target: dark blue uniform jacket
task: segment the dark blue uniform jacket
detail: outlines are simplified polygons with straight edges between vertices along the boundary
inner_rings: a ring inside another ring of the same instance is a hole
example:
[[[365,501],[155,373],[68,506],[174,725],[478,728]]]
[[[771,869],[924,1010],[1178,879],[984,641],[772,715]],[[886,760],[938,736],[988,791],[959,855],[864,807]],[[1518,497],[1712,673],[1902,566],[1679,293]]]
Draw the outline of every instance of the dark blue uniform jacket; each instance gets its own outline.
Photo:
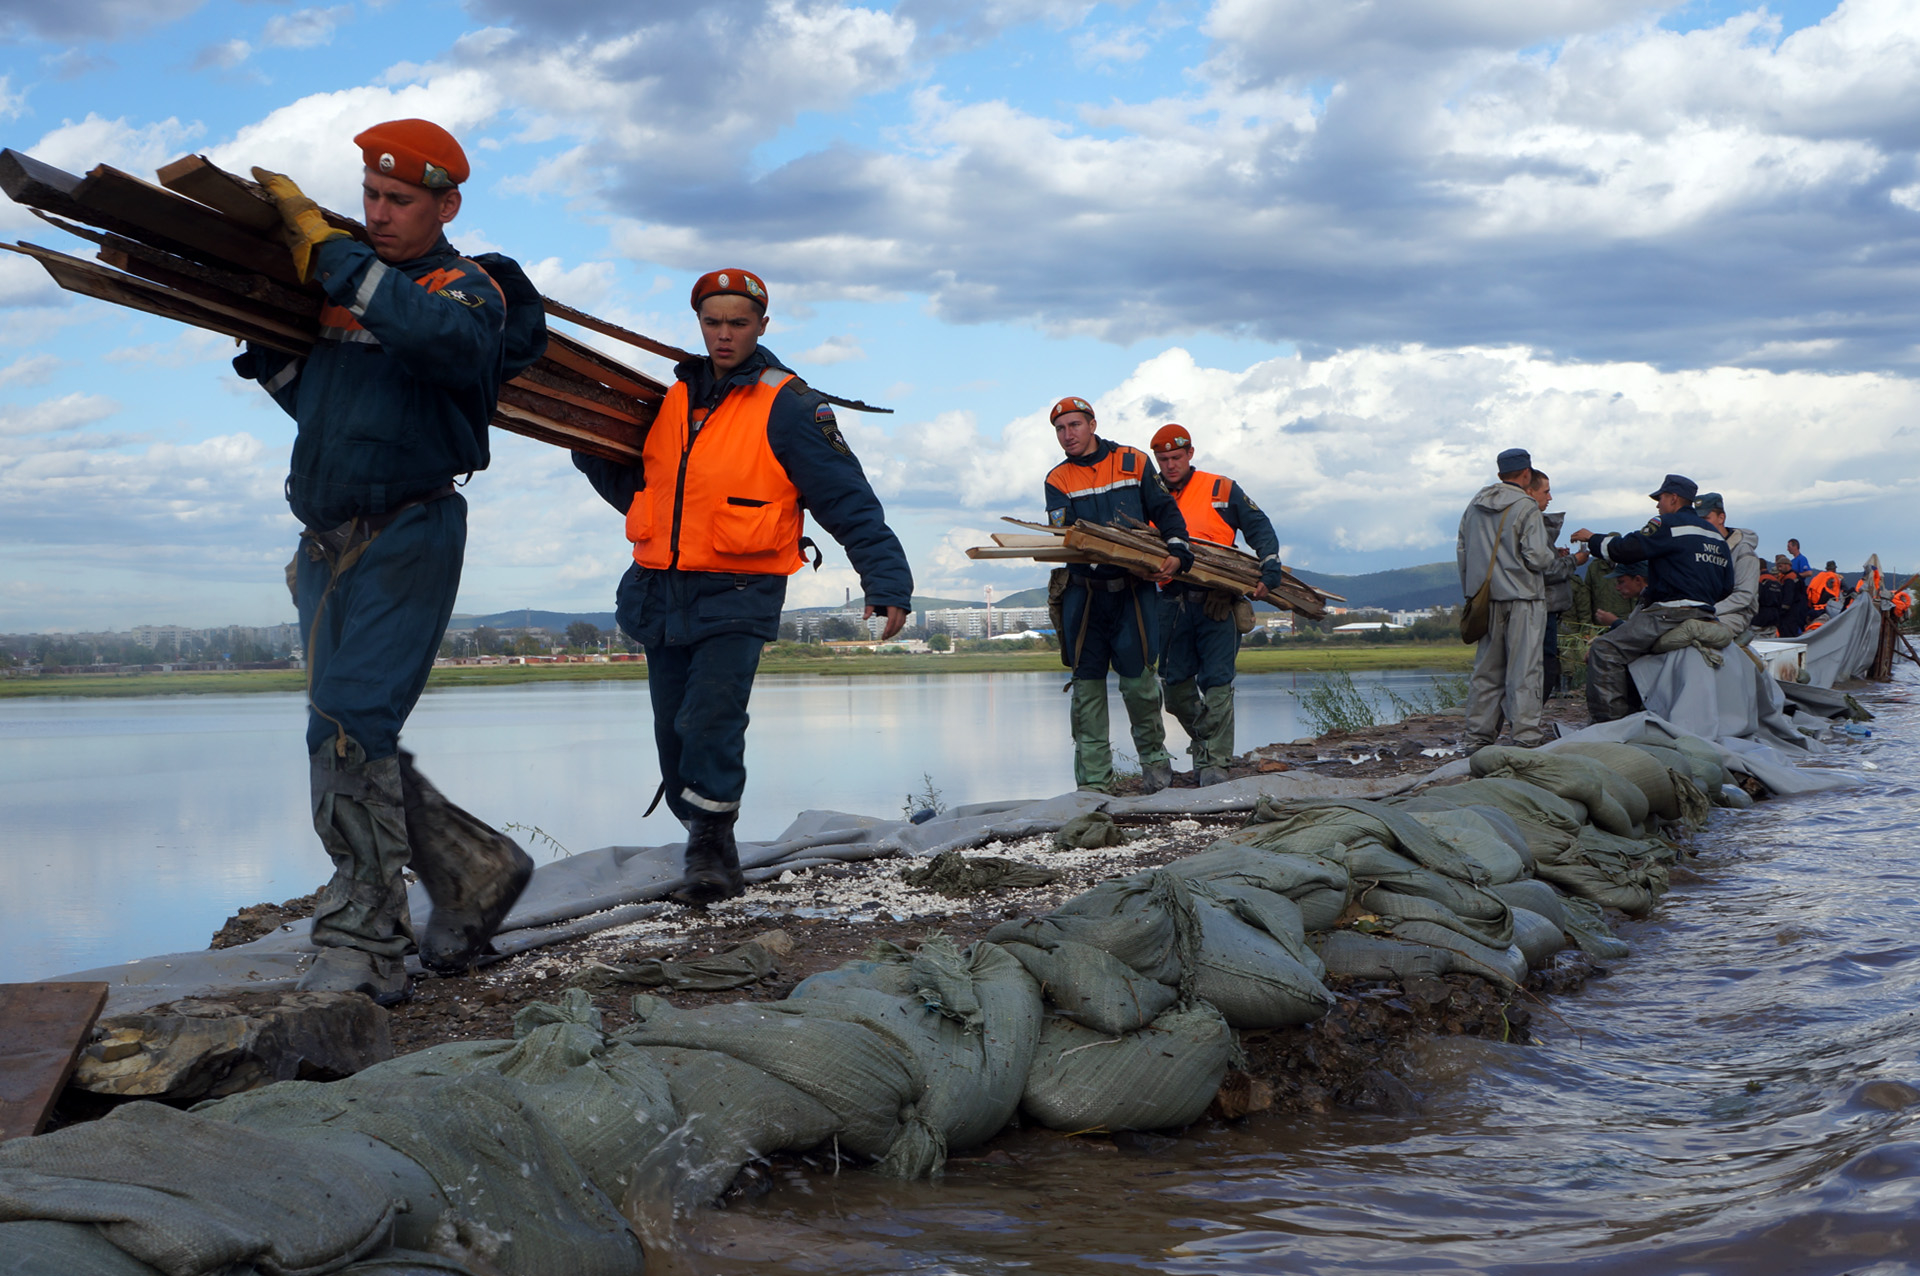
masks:
[[[320,339],[304,359],[252,345],[233,362],[238,374],[260,382],[298,423],[287,492],[294,514],[308,527],[327,529],[355,516],[380,514],[489,464],[488,428],[502,383],[518,375],[545,351],[546,329],[538,292],[513,260],[492,253],[477,262],[459,257],[443,235],[426,255],[405,263],[387,264],[367,245],[346,238],[329,241],[319,248],[317,278],[331,303],[323,312]]]
[[[1167,543],[1168,552],[1178,559],[1181,571],[1190,568],[1194,562],[1184,518],[1150,460],[1141,460],[1141,474],[1127,474],[1111,484],[1099,484],[1092,490],[1070,490],[1054,480],[1067,467],[1097,468],[1119,448],[1113,441],[1098,437],[1095,450],[1085,457],[1066,457],[1049,475],[1044,487],[1049,521],[1055,527],[1067,527],[1079,520],[1111,525],[1124,525],[1121,516],[1153,524]],[[1069,574],[1107,580],[1131,574],[1126,569],[1102,564],[1069,564]]]
[[[875,608],[912,608],[912,575],[901,543],[885,522],[884,510],[821,396],[796,377],[777,396],[768,421],[768,440],[774,455],[801,494],[802,504],[813,520],[843,546],[860,578],[866,603]],[[788,580],[785,576],[646,569],[634,564],[621,583],[617,607],[619,624],[634,638],[647,645],[691,643],[717,633],[746,632],[770,641],[776,638]],[[767,368],[792,371],[761,346],[727,377],[716,382],[710,361],[703,357],[676,366],[676,378],[687,383],[691,407],[714,409],[733,388],[753,385]],[[574,452],[572,461],[610,505],[624,515],[647,480],[640,467]]]
[[[1639,533],[1595,535],[1590,542],[1589,550],[1610,563],[1646,562],[1650,575],[1642,601],[1649,604],[1688,601],[1710,608],[1733,591],[1735,583],[1730,551],[1723,535],[1690,508],[1658,516]]]

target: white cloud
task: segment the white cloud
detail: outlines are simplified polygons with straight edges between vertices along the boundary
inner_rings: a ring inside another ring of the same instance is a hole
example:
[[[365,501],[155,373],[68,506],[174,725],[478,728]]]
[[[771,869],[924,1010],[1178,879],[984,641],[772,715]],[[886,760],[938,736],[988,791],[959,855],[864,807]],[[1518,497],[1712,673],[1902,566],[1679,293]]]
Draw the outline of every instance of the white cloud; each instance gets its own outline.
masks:
[[[62,0],[58,4],[42,0],[0,0],[0,33],[16,39],[24,34],[54,40],[75,39],[106,40],[165,24],[190,14],[201,6],[202,0]]]
[[[0,387],[9,386],[29,387],[43,385],[64,365],[64,361],[53,355],[43,353],[34,355],[23,355],[5,367],[0,369]]]
[[[0,406],[0,436],[23,436],[66,432],[109,417],[120,411],[120,404],[104,396],[76,392],[28,406]]]
[[[204,47],[195,57],[191,65],[194,70],[214,69],[219,70],[233,70],[246,63],[253,53],[253,47],[248,41],[236,37]]]
[[[337,26],[353,16],[351,4],[323,8],[308,8],[273,17],[266,23],[261,36],[263,44],[271,47],[294,48],[311,48],[329,44]]]
[[[604,261],[586,262],[568,269],[559,257],[550,257],[524,264],[524,269],[540,292],[575,308],[593,312],[611,295],[616,281],[617,269],[613,263]]]
[[[835,335],[796,356],[797,362],[824,366],[867,358],[857,339],[849,335]]]

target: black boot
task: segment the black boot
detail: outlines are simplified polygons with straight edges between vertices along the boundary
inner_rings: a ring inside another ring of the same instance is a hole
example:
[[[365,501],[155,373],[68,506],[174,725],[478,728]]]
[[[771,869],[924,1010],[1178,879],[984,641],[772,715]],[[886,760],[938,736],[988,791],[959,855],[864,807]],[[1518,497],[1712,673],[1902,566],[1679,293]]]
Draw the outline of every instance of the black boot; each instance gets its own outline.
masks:
[[[668,896],[675,901],[689,906],[699,906],[740,895],[744,890],[744,881],[739,867],[733,831],[736,813],[699,813],[690,819],[685,855],[685,877],[681,887]]]
[[[411,864],[434,906],[418,945],[422,964],[438,974],[460,974],[491,949],[491,938],[525,888],[535,868],[533,860],[511,839],[447,800],[414,766],[412,754],[402,750],[398,756],[403,788],[407,837],[412,849]]]

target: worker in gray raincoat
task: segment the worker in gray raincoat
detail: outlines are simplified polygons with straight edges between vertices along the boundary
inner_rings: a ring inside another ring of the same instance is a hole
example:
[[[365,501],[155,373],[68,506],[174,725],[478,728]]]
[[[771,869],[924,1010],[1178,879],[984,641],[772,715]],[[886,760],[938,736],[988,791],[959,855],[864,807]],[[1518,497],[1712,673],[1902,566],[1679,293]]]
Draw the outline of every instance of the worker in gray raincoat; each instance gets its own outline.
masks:
[[[1503,722],[1510,726],[1515,744],[1530,748],[1544,741],[1541,729],[1543,657],[1546,616],[1545,573],[1557,557],[1544,527],[1540,506],[1528,489],[1533,477],[1530,453],[1515,447],[1501,452],[1496,462],[1499,481],[1477,492],[1464,513],[1459,528],[1456,553],[1463,597],[1470,600],[1486,585],[1489,599],[1488,628],[1479,641],[1469,686],[1465,748],[1469,752],[1497,741]]]

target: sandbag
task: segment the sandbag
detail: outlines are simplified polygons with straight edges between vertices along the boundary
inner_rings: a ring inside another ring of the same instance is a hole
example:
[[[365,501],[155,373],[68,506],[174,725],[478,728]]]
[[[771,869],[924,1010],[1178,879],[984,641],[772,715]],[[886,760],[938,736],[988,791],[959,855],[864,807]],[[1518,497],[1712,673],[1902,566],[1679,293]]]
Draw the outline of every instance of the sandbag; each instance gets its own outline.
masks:
[[[1635,785],[1647,800],[1650,812],[1670,821],[1680,817],[1670,768],[1662,764],[1650,751],[1634,746],[1601,741],[1576,741],[1556,744],[1552,750],[1553,754],[1584,757],[1596,762]],[[1691,771],[1685,767],[1683,758],[1682,767],[1691,783]]]
[[[1168,872],[1194,882],[1243,884],[1289,898],[1299,908],[1303,929],[1309,932],[1332,928],[1348,903],[1350,881],[1344,868],[1328,859],[1308,853],[1281,853],[1229,839],[1217,841],[1203,851],[1165,866]]]
[[[1078,942],[1108,953],[1147,978],[1170,985],[1178,983],[1182,973],[1174,915],[1179,907],[1176,896],[1185,893],[1185,882],[1158,870],[1110,880],[1096,886],[1042,916],[1004,922],[990,930],[985,939],[996,944],[1018,942],[1049,950],[1064,941]]]
[[[1472,810],[1414,812],[1414,817],[1454,848],[1477,862],[1487,871],[1489,884],[1514,881],[1529,873],[1528,861],[1483,816]]]
[[[1284,897],[1242,886],[1240,892],[1265,894],[1268,911],[1257,926],[1243,915],[1245,904],[1198,893],[1193,906],[1200,927],[1192,969],[1192,993],[1217,1008],[1231,1027],[1246,1029],[1275,1027],[1312,1021],[1323,1016],[1334,999],[1308,964],[1320,965],[1305,945],[1297,908]]]
[[[1540,855],[1543,845],[1551,846],[1562,840],[1543,835],[1542,829],[1571,838],[1590,822],[1584,804],[1568,800],[1531,783],[1511,778],[1489,777],[1424,790],[1417,798],[1402,800],[1408,805],[1444,804],[1457,808],[1487,805],[1503,811],[1515,820],[1535,855]]]
[[[115,1247],[93,1224],[33,1220],[0,1224],[0,1276],[157,1276],[159,1269],[138,1260]]]
[[[1637,836],[1644,827],[1648,813],[1648,798],[1639,788],[1596,761],[1562,750],[1546,751],[1492,745],[1476,751],[1470,762],[1476,778],[1510,777],[1526,781],[1586,807],[1591,824],[1621,836]]]
[[[1537,879],[1525,879],[1501,884],[1489,888],[1515,909],[1524,909],[1544,917],[1563,930],[1567,927],[1567,914],[1565,897],[1548,883]]]
[[[1214,1007],[1198,1003],[1191,1008],[1169,1011],[1143,1030],[1109,1038],[1063,1017],[1049,1017],[1043,1025],[1022,1101],[1022,1111],[1039,1125],[1058,1130],[1152,1130],[1188,1125],[1204,1113],[1223,1081],[1233,1049],[1232,1030]]]
[[[1355,901],[1378,912],[1386,897],[1368,905],[1367,900],[1383,890],[1392,895],[1420,897],[1442,907],[1455,923],[1471,930],[1477,937],[1503,948],[1508,940],[1510,913],[1504,901],[1487,889],[1424,868],[1374,842],[1364,842],[1349,848],[1337,848],[1328,856],[1344,863],[1355,884]]]
[[[1518,986],[1525,978],[1528,966],[1525,958],[1517,947],[1497,948],[1479,943],[1453,930],[1431,921],[1414,920],[1397,923],[1389,930],[1392,937],[1442,950],[1451,955],[1453,972],[1475,974],[1506,986]]]
[[[1570,940],[1575,943],[1586,956],[1599,960],[1614,960],[1626,957],[1629,953],[1629,946],[1614,935],[1599,905],[1578,896],[1563,899],[1567,919],[1562,928]]]
[[[1521,952],[1529,968],[1542,966],[1567,945],[1567,938],[1560,927],[1547,918],[1524,908],[1514,908],[1513,913],[1514,946]]]
[[[1716,795],[1715,804],[1723,807],[1742,810],[1749,809],[1754,805],[1754,800],[1746,790],[1735,784],[1723,784]]]
[[[1291,854],[1318,854],[1344,864],[1344,859],[1331,853],[1335,848],[1373,841],[1432,871],[1468,883],[1483,883],[1486,879],[1485,869],[1441,839],[1408,813],[1388,804],[1358,799],[1330,799],[1281,803],[1262,796],[1247,826],[1228,836],[1228,840]]]
[[[912,992],[912,976],[910,964],[897,961],[857,960],[815,974],[799,982],[788,995],[789,1001],[819,995],[829,989],[844,987],[860,987],[888,993],[895,996],[906,996]]]
[[[534,1002],[515,1014],[513,1041],[451,1042],[406,1054],[362,1070],[354,1080],[360,1084],[383,1084],[412,1078],[457,1077],[484,1069],[521,1084],[526,1103],[537,1109],[595,1185],[612,1200],[619,1201],[632,1182],[635,1169],[681,1121],[665,1077],[631,1046],[605,1037],[599,1012],[584,991],[570,988],[560,1004]]]
[[[0,1144],[0,1224],[39,1220],[90,1225],[117,1250],[170,1276],[194,1276],[250,1266],[272,1275],[326,1272],[386,1246],[394,1218],[394,1204],[382,1185],[349,1158],[301,1148],[270,1132],[249,1130],[207,1116],[184,1113],[154,1102],[137,1102],[118,1108],[103,1119]],[[35,1231],[42,1245],[59,1244],[61,1237]]]
[[[1374,887],[1364,891],[1356,898],[1359,906],[1393,924],[1405,921],[1429,922],[1455,932],[1473,943],[1501,950],[1512,942],[1511,908],[1501,899],[1498,919],[1488,922],[1474,921],[1460,916],[1445,906],[1425,897],[1405,894],[1385,887]]]
[[[890,1039],[872,1027],[823,1012],[820,998],[774,1003],[736,1003],[684,1011],[646,993],[632,999],[637,1022],[617,1035],[635,1046],[668,1046],[719,1051],[790,1084],[823,1104],[840,1122],[838,1136],[843,1148],[876,1160],[885,1156],[902,1129],[902,1122],[925,1091],[925,1078],[905,1041]]]
[[[1617,837],[1595,828],[1586,828],[1567,849],[1538,859],[1537,875],[1571,895],[1636,916],[1645,916],[1669,886],[1667,867],[1675,852],[1661,843]]]
[[[291,1139],[338,1138],[345,1131],[367,1136],[404,1155],[430,1177],[445,1205],[450,1230],[483,1238],[489,1261],[505,1272],[562,1270],[590,1276],[621,1276],[642,1262],[639,1246],[618,1206],[595,1185],[531,1097],[539,1087],[518,1082],[483,1067],[464,1075],[357,1075],[332,1083],[283,1082],[198,1106],[195,1112],[231,1125]],[[302,1147],[301,1157],[317,1156],[318,1147]],[[225,1155],[253,1159],[230,1147]],[[291,1197],[281,1198],[275,1207],[285,1210]]]
[[[1415,977],[1439,977],[1453,971],[1453,960],[1450,954],[1436,948],[1354,930],[1338,930],[1311,937],[1311,942],[1330,974],[1368,980],[1404,982]]]
[[[1108,953],[1075,941],[1059,941],[1051,950],[1012,940],[1003,945],[1038,983],[1046,1003],[1067,1018],[1110,1036],[1142,1028],[1170,1008],[1178,998],[1177,988],[1148,979]]]

